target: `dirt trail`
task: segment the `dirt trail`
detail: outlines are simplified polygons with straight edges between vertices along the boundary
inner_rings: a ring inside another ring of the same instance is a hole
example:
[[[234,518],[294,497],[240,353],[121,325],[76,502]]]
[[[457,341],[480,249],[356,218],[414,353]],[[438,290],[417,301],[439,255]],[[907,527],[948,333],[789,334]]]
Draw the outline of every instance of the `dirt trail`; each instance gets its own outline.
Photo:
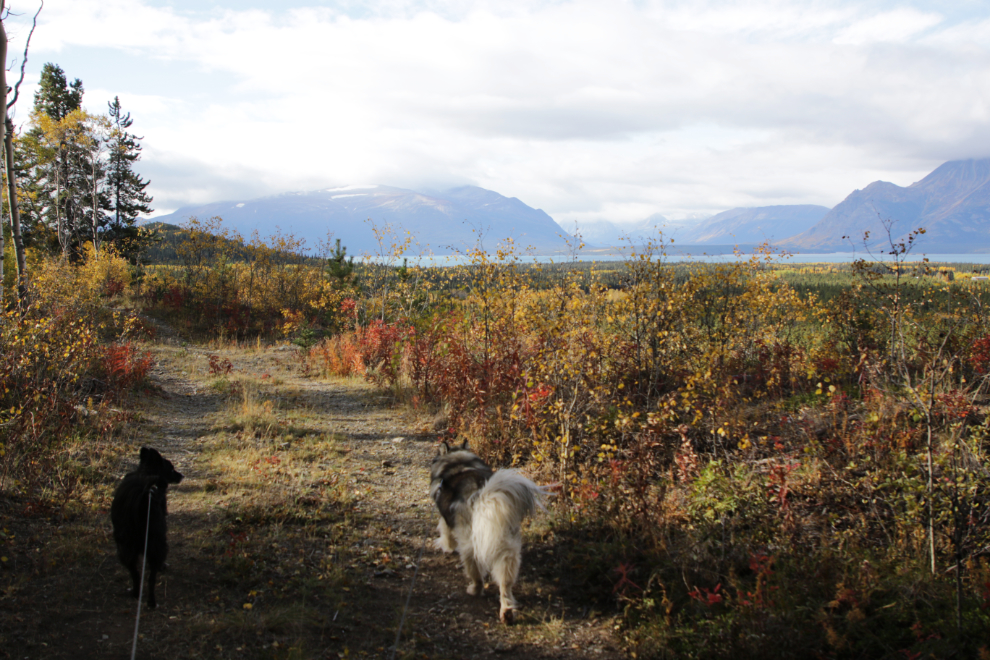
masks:
[[[432,549],[437,517],[426,494],[429,462],[436,450],[436,437],[427,433],[431,422],[392,404],[360,379],[330,380],[304,376],[295,347],[212,350],[161,344],[153,348],[158,362],[151,378],[158,392],[136,401],[137,419],[129,425],[131,447],[156,446],[186,477],[169,495],[170,554],[168,571],[159,578],[159,609],[143,610],[138,657],[284,658],[388,657],[414,574],[415,580],[397,658],[607,658],[620,657],[610,618],[596,613],[588,603],[564,601],[556,585],[561,566],[544,521],[537,519],[526,533],[522,575],[515,593],[523,608],[515,626],[499,625],[497,587],[491,585],[481,597],[470,597],[456,557]],[[0,638],[11,642],[0,658],[129,658],[135,606],[125,594],[128,578],[115,557],[107,512],[109,492],[91,507],[55,526],[41,519],[18,526],[17,580],[6,570],[7,593],[0,597]],[[210,355],[221,366],[229,361],[231,383],[239,376],[254,383],[277,408],[280,425],[296,428],[260,459],[245,449],[245,474],[276,474],[262,487],[236,489],[222,467],[237,464],[240,449],[230,449],[232,416],[239,399],[210,368]],[[283,516],[250,507],[253,501],[291,504]],[[333,447],[294,462],[309,447]],[[330,436],[332,445],[312,444]]]

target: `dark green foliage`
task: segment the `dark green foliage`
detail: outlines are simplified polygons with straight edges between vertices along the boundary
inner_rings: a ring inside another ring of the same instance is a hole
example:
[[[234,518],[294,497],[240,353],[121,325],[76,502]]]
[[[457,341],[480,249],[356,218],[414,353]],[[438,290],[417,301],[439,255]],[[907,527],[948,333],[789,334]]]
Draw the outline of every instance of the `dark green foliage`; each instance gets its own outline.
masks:
[[[114,245],[121,255],[135,262],[148,245],[147,235],[143,236],[135,223],[140,214],[150,214],[153,210],[150,206],[153,198],[144,191],[151,182],[142,179],[132,168],[140,158],[141,152],[140,138],[127,131],[133,122],[129,113],[123,113],[118,96],[108,103],[108,113],[111,123],[111,132],[108,147],[109,152],[104,193],[108,200],[110,213],[103,232],[103,240]]]
[[[348,259],[346,253],[346,246],[341,246],[341,241],[338,237],[335,242],[335,247],[331,254],[327,260],[327,270],[328,276],[339,281],[342,284],[353,282],[353,273],[354,269],[353,256]]]
[[[66,118],[71,112],[80,108],[84,92],[82,81],[78,78],[69,85],[65,74],[61,67],[53,63],[47,63],[43,66],[38,89],[35,94],[34,101],[35,109],[58,121]]]
[[[19,199],[22,239],[25,247],[40,249],[56,249],[58,244],[54,232],[43,221],[42,202],[39,198],[39,183],[32,178],[32,174],[38,166],[36,150],[32,146],[30,139],[25,136],[19,136],[13,141],[14,153],[14,173],[18,188],[25,194]],[[5,199],[5,215],[9,216],[9,209]]]

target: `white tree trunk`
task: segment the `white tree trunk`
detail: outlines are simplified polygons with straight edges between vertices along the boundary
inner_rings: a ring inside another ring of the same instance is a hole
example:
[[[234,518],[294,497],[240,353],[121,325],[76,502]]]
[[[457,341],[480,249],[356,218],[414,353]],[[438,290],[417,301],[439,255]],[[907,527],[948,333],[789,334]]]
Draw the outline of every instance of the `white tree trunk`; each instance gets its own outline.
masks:
[[[6,115],[7,92],[6,69],[7,47],[7,38],[2,19],[2,14],[4,10],[5,0],[0,0],[0,92],[2,95],[4,115]],[[3,283],[4,274],[3,259],[5,247],[2,228],[2,222],[0,222],[0,305],[2,305],[4,292]],[[0,122],[0,144],[4,144],[6,126],[6,122]]]

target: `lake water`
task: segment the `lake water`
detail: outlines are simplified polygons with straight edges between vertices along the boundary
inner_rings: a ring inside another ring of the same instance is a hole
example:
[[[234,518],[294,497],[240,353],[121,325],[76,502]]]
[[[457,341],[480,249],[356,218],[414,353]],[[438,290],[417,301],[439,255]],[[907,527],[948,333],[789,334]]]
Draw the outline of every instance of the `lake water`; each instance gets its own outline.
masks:
[[[860,258],[876,261],[864,252],[850,253],[810,254],[798,254],[775,258],[776,263],[850,263]],[[905,255],[904,260],[913,262],[920,261],[925,258],[934,263],[955,263],[990,264],[990,254],[926,254],[921,253]],[[667,255],[666,260],[670,263],[727,263],[750,260],[751,254],[739,254],[695,255]],[[454,266],[469,263],[470,259],[461,255],[433,256],[422,256],[406,255],[409,265],[419,264],[425,266]],[[518,257],[521,264],[544,263],[567,263],[573,259],[564,255],[548,256],[523,256]],[[619,254],[583,254],[576,259],[583,262],[600,262],[623,261],[628,258]],[[882,255],[884,261],[892,261],[887,255]]]

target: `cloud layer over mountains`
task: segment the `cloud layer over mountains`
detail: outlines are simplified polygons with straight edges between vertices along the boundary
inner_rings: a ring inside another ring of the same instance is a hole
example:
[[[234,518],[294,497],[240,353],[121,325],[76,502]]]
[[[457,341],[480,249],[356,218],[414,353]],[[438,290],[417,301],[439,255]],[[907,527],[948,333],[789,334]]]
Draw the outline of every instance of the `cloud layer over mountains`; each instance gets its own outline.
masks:
[[[946,160],[990,155],[990,119],[985,91],[990,88],[990,6],[981,2],[935,3],[900,0],[758,0],[530,1],[516,0],[321,2],[94,0],[50,0],[42,13],[28,67],[33,76],[46,60],[61,63],[70,78],[83,78],[88,108],[103,113],[106,101],[119,95],[146,147],[141,171],[150,179],[158,210],[190,204],[328,187],[329,182],[383,181],[414,190],[472,184],[526,200],[568,226],[598,217],[629,223],[659,210],[672,219],[731,208],[799,204],[832,206],[864,181],[883,179],[905,186]],[[10,17],[11,53],[19,53],[31,12]],[[24,121],[33,89],[25,88],[16,114]]]
[[[990,159],[947,162],[908,188],[879,180],[853,192],[833,209],[809,204],[730,209],[693,225],[678,224],[656,214],[636,224],[592,223],[575,227],[589,247],[628,246],[657,236],[674,237],[678,246],[750,246],[766,242],[796,252],[836,252],[861,247],[864,234],[869,231],[871,246],[901,240],[912,230],[926,228],[917,249],[929,253],[990,252]],[[511,238],[520,252],[531,248],[540,254],[566,253],[576,243],[547,213],[492,191],[470,186],[428,193],[387,186],[371,185],[342,187],[183,208],[161,220],[180,224],[193,215],[202,219],[219,216],[245,236],[256,230],[264,237],[279,229],[305,239],[313,249],[331,233],[355,254],[380,254],[390,241],[400,242],[411,236],[410,254],[462,252],[480,246],[492,253],[504,239]],[[391,238],[382,245],[373,235],[372,226],[389,229]]]

